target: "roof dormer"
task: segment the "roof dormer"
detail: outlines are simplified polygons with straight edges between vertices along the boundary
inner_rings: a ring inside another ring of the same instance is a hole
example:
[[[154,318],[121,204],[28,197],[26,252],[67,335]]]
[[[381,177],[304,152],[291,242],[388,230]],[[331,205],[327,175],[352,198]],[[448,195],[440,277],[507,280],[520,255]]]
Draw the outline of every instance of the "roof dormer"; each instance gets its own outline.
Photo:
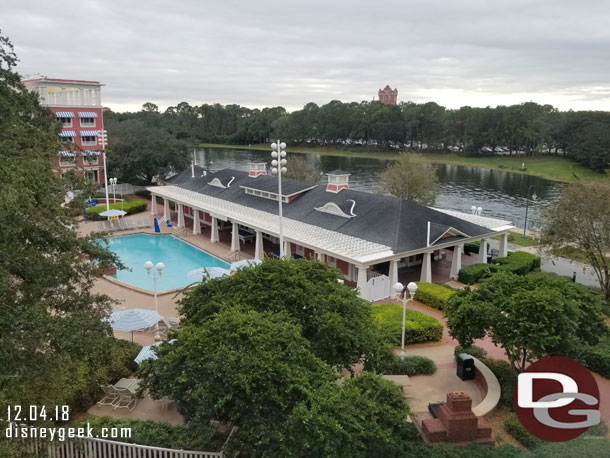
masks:
[[[328,178],[328,182],[326,192],[338,193],[343,189],[349,189],[349,178],[350,174],[346,172],[339,170],[335,170],[327,173]]]
[[[347,218],[352,218],[356,216],[354,209],[356,205],[355,201],[350,199],[340,204],[329,202],[324,205],[320,207],[316,207],[315,210],[320,212],[342,217]]]
[[[252,162],[248,165],[250,166],[249,173],[249,177],[257,178],[260,175],[267,175],[266,168],[266,163],[262,162]]]

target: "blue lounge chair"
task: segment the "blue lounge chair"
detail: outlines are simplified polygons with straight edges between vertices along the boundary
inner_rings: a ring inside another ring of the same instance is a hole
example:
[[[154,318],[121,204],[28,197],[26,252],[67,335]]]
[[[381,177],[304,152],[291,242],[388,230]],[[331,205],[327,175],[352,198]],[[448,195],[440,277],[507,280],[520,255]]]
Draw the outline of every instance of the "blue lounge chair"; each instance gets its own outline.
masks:
[[[166,220],[166,223],[167,227],[171,227],[169,228],[173,227],[173,224],[168,220]]]
[[[299,259],[303,258],[303,256],[295,253],[293,253],[292,256],[293,259]]]

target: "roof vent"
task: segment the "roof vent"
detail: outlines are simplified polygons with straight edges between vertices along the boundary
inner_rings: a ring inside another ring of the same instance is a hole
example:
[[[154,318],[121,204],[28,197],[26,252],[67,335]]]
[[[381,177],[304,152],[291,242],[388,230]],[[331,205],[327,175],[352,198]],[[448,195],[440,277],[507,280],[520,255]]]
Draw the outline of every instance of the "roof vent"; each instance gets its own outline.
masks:
[[[341,204],[337,204],[333,202],[329,202],[324,205],[320,207],[315,207],[315,210],[320,212],[342,217],[345,218],[352,218],[356,216],[353,212],[353,210],[356,204],[355,200],[348,200]]]
[[[249,173],[249,177],[253,177],[255,178],[259,176],[260,175],[267,175],[266,168],[266,163],[260,163],[252,162],[248,165],[250,165]]]
[[[349,189],[349,178],[350,174],[346,172],[339,170],[335,170],[327,173],[328,178],[328,182],[326,192],[338,193],[343,189]]]
[[[215,177],[209,182],[208,183],[209,185],[225,189],[228,187],[224,185],[223,185],[219,178]]]

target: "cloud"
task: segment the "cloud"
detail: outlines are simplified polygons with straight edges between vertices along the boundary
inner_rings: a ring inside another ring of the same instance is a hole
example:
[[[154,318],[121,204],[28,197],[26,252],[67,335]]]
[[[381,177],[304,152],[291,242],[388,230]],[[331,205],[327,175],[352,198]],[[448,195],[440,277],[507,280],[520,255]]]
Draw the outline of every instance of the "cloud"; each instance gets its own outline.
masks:
[[[10,37],[21,60],[18,69],[22,74],[39,73],[52,77],[100,80],[105,84],[102,103],[116,110],[136,110],[148,100],[164,108],[187,100],[190,104],[213,103],[234,103],[254,107],[281,105],[294,110],[311,101],[322,104],[336,98],[345,101],[373,100],[378,89],[388,84],[399,89],[399,100],[433,101],[449,107],[512,104],[530,100],[552,104],[562,109],[610,109],[609,88],[610,8],[605,1],[590,0],[585,5],[564,0],[500,0],[492,2],[481,0],[427,0],[366,2],[362,1],[206,1],[184,0],[180,2],[142,1],[47,1],[12,2],[0,0],[3,20],[2,33]]]

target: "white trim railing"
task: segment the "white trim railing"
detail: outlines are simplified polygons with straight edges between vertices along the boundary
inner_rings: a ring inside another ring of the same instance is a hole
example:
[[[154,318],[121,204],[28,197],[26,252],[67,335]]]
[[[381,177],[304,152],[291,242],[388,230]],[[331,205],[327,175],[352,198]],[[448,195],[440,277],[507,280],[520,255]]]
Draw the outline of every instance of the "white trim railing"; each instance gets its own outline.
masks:
[[[52,458],[224,458],[224,452],[189,451],[149,446],[120,442],[97,438],[79,437],[80,438],[67,439],[63,442],[51,442],[33,439],[29,442],[29,452],[36,456]]]

